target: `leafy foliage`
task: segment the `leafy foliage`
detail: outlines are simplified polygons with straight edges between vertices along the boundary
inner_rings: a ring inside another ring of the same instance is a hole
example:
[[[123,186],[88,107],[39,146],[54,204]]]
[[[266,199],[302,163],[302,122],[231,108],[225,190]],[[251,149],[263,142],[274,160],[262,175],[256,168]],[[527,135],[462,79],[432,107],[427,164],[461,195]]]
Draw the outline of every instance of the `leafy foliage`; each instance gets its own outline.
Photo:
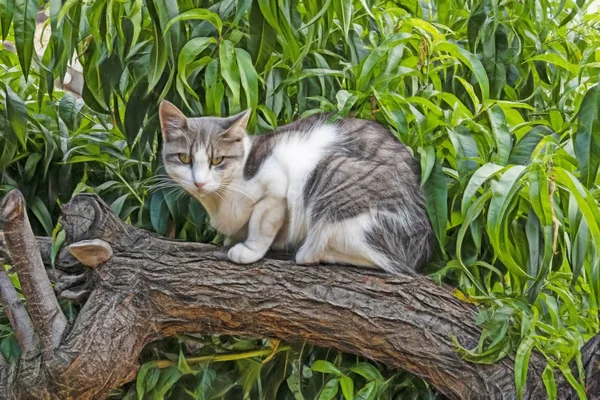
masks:
[[[581,365],[579,348],[598,328],[597,310],[600,291],[600,210],[598,206],[598,170],[600,163],[599,14],[587,14],[584,1],[548,0],[533,2],[482,0],[463,1],[399,2],[372,0],[218,0],[137,0],[51,1],[43,5],[49,13],[50,42],[40,61],[33,53],[34,1],[0,1],[0,33],[15,42],[18,55],[0,50],[0,189],[21,188],[39,233],[57,233],[58,206],[83,190],[100,194],[123,220],[170,237],[203,241],[220,240],[206,225],[202,208],[160,175],[157,105],[165,97],[193,115],[228,115],[251,106],[250,132],[263,132],[320,110],[382,121],[404,142],[421,162],[421,178],[440,251],[428,269],[434,278],[455,284],[458,298],[483,306],[479,318],[484,330],[477,349],[456,348],[471,361],[490,363],[516,352],[515,385],[523,388],[530,351],[541,352],[549,363],[543,379],[550,395],[555,392],[553,373],[562,373],[583,396],[583,383],[573,377],[567,365],[574,359]],[[191,398],[389,398],[394,395],[435,396],[423,383],[338,353],[295,347],[279,352],[266,364],[239,351],[265,348],[263,343],[238,338],[200,338],[190,347],[184,339],[152,345],[143,359],[167,358],[173,364],[163,368],[151,360],[141,370],[137,381],[114,396]],[[52,89],[54,78],[63,76],[74,53],[84,66],[83,101]],[[234,360],[188,365],[185,357],[216,353],[243,354]],[[5,355],[13,344],[0,344]]]

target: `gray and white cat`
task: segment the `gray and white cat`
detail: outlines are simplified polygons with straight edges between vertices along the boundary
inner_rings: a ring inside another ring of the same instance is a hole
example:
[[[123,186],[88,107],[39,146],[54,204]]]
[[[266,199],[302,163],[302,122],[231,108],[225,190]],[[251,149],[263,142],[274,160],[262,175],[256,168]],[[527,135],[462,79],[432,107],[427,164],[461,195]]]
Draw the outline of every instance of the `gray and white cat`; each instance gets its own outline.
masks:
[[[270,135],[250,136],[245,132],[251,110],[226,118],[210,117],[188,118],[171,103],[164,101],[160,105],[160,119],[163,138],[163,157],[167,174],[202,203],[209,215],[213,228],[227,236],[226,244],[235,244],[228,252],[228,258],[235,263],[252,263],[262,258],[268,250],[296,250],[297,264],[336,263],[379,268],[391,273],[412,271],[428,260],[432,252],[433,236],[420,187],[416,162],[406,149],[387,129],[375,122],[356,119],[346,119],[329,124],[325,115],[314,116],[283,126]]]

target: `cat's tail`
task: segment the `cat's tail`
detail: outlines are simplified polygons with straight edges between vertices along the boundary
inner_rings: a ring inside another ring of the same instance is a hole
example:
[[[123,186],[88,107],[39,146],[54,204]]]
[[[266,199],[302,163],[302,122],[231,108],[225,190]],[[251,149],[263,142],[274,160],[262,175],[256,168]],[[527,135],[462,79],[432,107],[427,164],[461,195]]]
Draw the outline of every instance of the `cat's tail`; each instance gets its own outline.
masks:
[[[414,272],[421,266],[429,261],[433,253],[435,239],[430,222],[425,212],[407,215],[409,213],[395,213],[383,212],[378,214],[370,231],[366,235],[369,246],[380,255],[377,265],[387,272],[393,274]]]

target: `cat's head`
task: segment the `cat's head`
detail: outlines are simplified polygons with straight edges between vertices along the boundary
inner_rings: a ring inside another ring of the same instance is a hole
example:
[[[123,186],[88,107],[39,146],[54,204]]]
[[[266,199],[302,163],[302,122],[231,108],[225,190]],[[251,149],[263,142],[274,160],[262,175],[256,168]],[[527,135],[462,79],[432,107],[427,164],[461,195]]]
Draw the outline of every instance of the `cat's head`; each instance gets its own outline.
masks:
[[[178,108],[168,101],[162,101],[159,108],[159,114],[163,139],[163,157],[166,173],[186,190],[196,197],[201,198],[213,193],[218,193],[219,189],[224,190],[231,180],[242,174],[245,149],[246,128],[250,114],[250,109],[228,118],[211,117],[187,118]]]

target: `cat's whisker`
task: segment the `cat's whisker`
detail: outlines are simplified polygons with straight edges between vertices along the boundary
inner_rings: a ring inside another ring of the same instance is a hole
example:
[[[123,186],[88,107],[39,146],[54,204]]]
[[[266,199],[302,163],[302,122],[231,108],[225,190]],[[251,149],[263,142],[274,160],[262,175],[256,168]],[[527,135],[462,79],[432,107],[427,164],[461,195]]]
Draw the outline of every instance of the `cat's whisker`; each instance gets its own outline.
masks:
[[[219,200],[224,201],[225,201],[225,198],[223,194],[218,191],[220,190],[217,190],[213,192],[210,194],[214,194]]]
[[[245,196],[249,199],[251,199],[251,198],[248,194],[238,187],[237,187],[230,184],[220,187],[222,188],[224,192],[232,192],[241,194]]]
[[[161,190],[168,189],[176,188],[178,189],[182,189],[181,186],[174,184],[164,184],[162,185],[153,185],[153,186],[149,188],[149,192],[153,193]]]
[[[179,187],[176,188],[174,188],[170,191],[164,194],[162,201],[167,201],[165,200],[175,192],[173,201],[177,201],[182,194],[186,192],[181,188]]]
[[[170,177],[159,176],[159,177],[150,178],[145,181],[144,183],[149,185],[152,184],[164,182],[176,182]]]

